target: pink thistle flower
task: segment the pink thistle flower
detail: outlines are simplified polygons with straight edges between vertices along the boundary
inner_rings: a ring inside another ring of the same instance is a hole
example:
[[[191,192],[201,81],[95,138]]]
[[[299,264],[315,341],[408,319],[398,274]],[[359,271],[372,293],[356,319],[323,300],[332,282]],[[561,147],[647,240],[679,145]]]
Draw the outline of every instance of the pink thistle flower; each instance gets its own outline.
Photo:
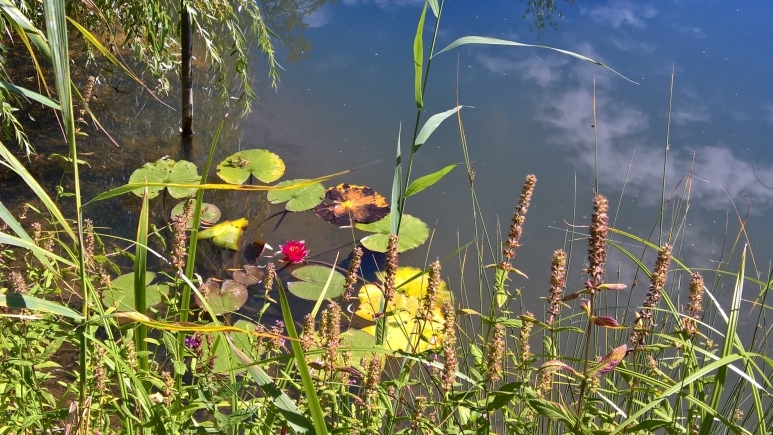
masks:
[[[302,263],[305,259],[309,253],[304,241],[289,240],[286,244],[278,246],[284,257],[283,261],[295,264]]]

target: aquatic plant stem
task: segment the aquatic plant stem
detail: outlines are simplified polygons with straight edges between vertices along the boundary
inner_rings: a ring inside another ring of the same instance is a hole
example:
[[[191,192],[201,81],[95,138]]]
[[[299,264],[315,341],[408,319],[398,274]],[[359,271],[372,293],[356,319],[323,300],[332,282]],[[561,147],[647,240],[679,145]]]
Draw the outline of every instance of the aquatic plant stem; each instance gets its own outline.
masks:
[[[411,149],[409,155],[405,178],[400,189],[401,193],[399,201],[398,212],[398,223],[397,227],[398,231],[403,216],[406,199],[405,193],[410,181],[412,169],[412,163],[417,149],[415,143],[420,130],[420,124],[423,106],[417,108],[416,119],[411,144]],[[440,0],[439,6],[432,38],[429,54],[426,61],[426,67],[420,92],[422,100],[426,89],[431,65],[442,15],[444,0]]]

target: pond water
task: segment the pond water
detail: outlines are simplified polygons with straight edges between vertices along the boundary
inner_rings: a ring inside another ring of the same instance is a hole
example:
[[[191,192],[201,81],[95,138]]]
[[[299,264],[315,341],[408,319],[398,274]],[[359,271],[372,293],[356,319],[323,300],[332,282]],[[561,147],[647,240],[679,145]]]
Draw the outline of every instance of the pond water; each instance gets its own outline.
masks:
[[[773,122],[773,91],[769,83],[773,46],[770,2],[699,2],[579,1],[572,5],[558,3],[557,27],[534,31],[532,18],[521,19],[527,3],[516,1],[448,1],[444,4],[436,51],[462,36],[478,35],[567,49],[606,63],[630,80],[591,64],[551,51],[532,48],[474,45],[449,51],[433,58],[421,120],[454,107],[458,98],[469,154],[475,168],[474,189],[491,242],[482,249],[499,251],[497,225],[506,231],[525,176],[533,173],[539,178],[514,265],[531,278],[515,280],[511,286],[524,289],[526,307],[536,312],[542,309],[538,297],[546,295],[552,251],[575,239],[570,287],[583,281],[584,233],[590,215],[594,181],[598,177],[599,190],[610,198],[613,226],[657,242],[666,143],[670,144],[667,161],[665,229],[675,228],[680,259],[692,267],[717,268],[729,259],[743,218],[756,263],[747,273],[765,276],[773,245],[769,214],[773,209],[773,150],[770,133]],[[403,155],[407,155],[416,116],[413,82],[413,40],[423,0],[345,0],[320,6],[304,18],[303,36],[308,43],[301,52],[295,38],[279,53],[302,59],[284,63],[278,88],[267,87],[261,55],[255,55],[255,79],[260,99],[244,119],[216,97],[206,70],[197,70],[194,147],[188,157],[202,166],[214,131],[225,113],[230,113],[215,162],[240,149],[266,148],[280,155],[287,164],[286,178],[308,178],[358,168],[327,183],[365,184],[389,197],[399,131]],[[126,182],[133,169],[165,155],[183,159],[178,136],[179,114],[149,98],[125,79],[114,75],[97,80],[99,100],[91,103],[119,147],[89,126],[82,150],[97,153],[87,173],[95,182],[89,191],[95,194]],[[458,296],[478,289],[460,274],[458,247],[476,241],[469,177],[462,164],[435,186],[407,200],[406,212],[421,218],[433,231],[432,241],[402,256],[401,264],[420,267],[437,258],[444,260],[444,273]],[[307,212],[256,225],[280,207],[270,207],[258,196],[212,195],[206,198],[223,206],[225,219],[247,216],[254,221],[249,237],[261,237],[275,247],[289,239],[305,239],[315,258],[329,261],[349,255],[352,240],[365,235],[333,227]],[[457,121],[451,116],[416,155],[412,179],[464,160]],[[121,228],[132,238],[138,200],[127,197],[91,207],[97,225]],[[630,284],[635,269],[632,263],[614,250],[608,270]],[[429,52],[429,37],[435,18],[428,12],[425,52]],[[683,220],[685,188],[690,190],[687,218]],[[469,265],[476,262],[471,247],[465,257]],[[76,70],[82,78],[100,71]],[[164,100],[176,108],[178,99],[173,95]],[[616,236],[626,247],[632,241]]]

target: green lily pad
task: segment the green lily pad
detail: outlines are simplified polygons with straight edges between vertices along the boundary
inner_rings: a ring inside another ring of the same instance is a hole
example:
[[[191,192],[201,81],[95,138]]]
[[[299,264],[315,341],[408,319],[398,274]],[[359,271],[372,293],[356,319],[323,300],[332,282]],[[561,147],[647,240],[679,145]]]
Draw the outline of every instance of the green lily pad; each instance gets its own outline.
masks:
[[[220,248],[238,251],[240,241],[245,229],[249,226],[249,221],[244,218],[239,218],[241,219],[225,221],[200,232],[198,236],[199,239],[211,239],[214,244]]]
[[[341,334],[341,341],[346,348],[352,348],[352,361],[360,361],[362,357],[367,355],[370,356],[373,352],[368,349],[378,350],[383,349],[375,345],[375,337],[364,330],[352,328]]]
[[[219,221],[221,217],[221,211],[217,206],[207,203],[202,203],[200,219],[201,224],[209,226],[213,225]],[[183,214],[188,200],[179,203],[173,208],[170,214],[170,218],[172,219]],[[186,229],[192,229],[192,219],[189,219],[186,223]]]
[[[288,282],[288,288],[291,293],[300,298],[310,300],[317,300],[323,291],[331,272],[331,268],[315,265],[301,267],[292,271],[292,275],[301,281]],[[334,270],[333,275],[325,293],[325,298],[334,298],[342,294],[344,290],[345,279],[344,275]]]
[[[184,160],[177,162],[172,159],[160,159],[153,163],[147,163],[133,172],[129,179],[129,183],[140,183],[147,182],[170,183],[187,184],[198,183],[200,179],[195,164]],[[173,187],[168,187],[169,194],[174,198],[178,199],[187,197],[193,195],[197,189]],[[148,187],[149,198],[154,198],[165,188],[158,186]],[[133,190],[134,194],[141,197],[144,190],[143,188]]]
[[[272,190],[268,192],[267,199],[273,204],[281,203],[286,201],[287,203],[285,207],[287,211],[296,212],[305,211],[314,207],[320,203],[324,197],[325,193],[325,188],[321,183],[317,182],[299,187],[282,190]],[[294,180],[288,180],[278,183],[275,187],[281,187],[290,186],[310,181],[307,179],[296,179]]]
[[[405,214],[403,217],[398,235],[398,251],[403,252],[417,247],[424,243],[429,236],[429,229],[427,225],[418,218]],[[377,252],[386,252],[388,243],[388,239],[391,232],[390,225],[390,215],[388,215],[380,221],[370,224],[356,224],[356,228],[368,232],[377,233],[372,235],[364,237],[361,242],[367,249]]]
[[[103,291],[102,301],[107,308],[117,304],[116,311],[120,312],[135,311],[134,284],[134,272],[122,275],[111,281],[110,287]],[[146,305],[149,307],[157,305],[164,300],[169,291],[168,285],[162,284],[150,284],[155,277],[155,273],[151,272],[146,272]]]
[[[225,280],[220,284],[216,281],[210,278],[199,288],[200,293],[203,295],[210,307],[215,314],[224,314],[236,311],[240,308],[247,302],[248,296],[247,288],[243,285],[233,280]],[[197,294],[195,298],[197,305],[204,310],[204,305],[201,299]]]
[[[222,333],[213,334],[215,338],[213,347],[215,359],[213,370],[216,373],[224,373],[233,370],[237,375],[246,369],[233,369],[236,367],[240,367],[244,364],[233,351],[226,341],[222,336]],[[234,346],[243,352],[247,355],[251,354],[254,347],[255,337],[245,333],[228,333],[234,344]],[[258,328],[254,323],[243,320],[239,320],[232,326],[249,331],[254,331]],[[203,351],[203,355],[210,356],[208,343],[206,339],[202,340]],[[215,322],[207,324],[207,326],[215,326]]]
[[[285,169],[285,165],[281,158],[275,154],[263,149],[253,149],[238,152],[225,159],[217,167],[217,175],[224,181],[231,184],[243,184],[249,179],[250,175],[265,183],[270,183],[280,178],[284,173]]]

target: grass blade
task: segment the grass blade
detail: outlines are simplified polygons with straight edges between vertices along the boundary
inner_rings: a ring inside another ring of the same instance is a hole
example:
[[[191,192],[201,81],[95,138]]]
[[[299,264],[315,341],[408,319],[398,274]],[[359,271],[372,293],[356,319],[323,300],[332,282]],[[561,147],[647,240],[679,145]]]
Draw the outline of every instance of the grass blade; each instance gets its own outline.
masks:
[[[443,121],[460,110],[463,106],[456,106],[456,107],[447,111],[436,114],[429,118],[424,125],[417,136],[413,144],[412,153],[416,153],[423,144],[427,141],[429,137],[438,127]]]
[[[406,190],[405,197],[408,197],[418,193],[435,184],[459,164],[451,164],[440,170],[430,174],[420,177],[411,183]]]
[[[426,1],[421,15],[414,40],[413,52],[414,56],[415,76],[415,100],[418,108],[423,108],[422,76],[423,70],[423,38],[424,26],[427,8],[427,4]]]
[[[302,383],[314,425],[317,434],[324,435],[328,434],[324,413],[317,395],[314,383],[300,343],[285,290],[280,280],[277,280],[281,309],[285,325],[290,341],[298,373],[301,377]]]
[[[432,58],[442,53],[457,47],[470,44],[497,45],[524,47],[547,49],[561,53],[605,68],[624,79],[634,84],[638,83],[626,77],[605,64],[590,58],[571,51],[556,48],[547,46],[521,43],[513,41],[506,40],[488,37],[476,36],[466,36],[456,40],[443,49],[434,54]]]
[[[75,311],[63,305],[50,301],[23,294],[15,293],[0,294],[0,306],[15,309],[27,309],[35,311],[40,311],[71,318],[75,320],[84,320],[84,317]]]
[[[35,92],[22,87],[18,87],[10,83],[0,81],[0,88],[13,92],[52,108],[57,110],[61,110],[61,106],[53,100],[45,96]]]
[[[146,275],[148,233],[149,207],[148,192],[146,188],[142,200],[135,247],[134,278],[134,286],[135,310],[140,313],[145,313],[147,309],[146,298]],[[149,369],[147,350],[147,327],[141,323],[136,326],[135,342],[135,346],[138,352],[138,360],[140,369],[145,371]]]

